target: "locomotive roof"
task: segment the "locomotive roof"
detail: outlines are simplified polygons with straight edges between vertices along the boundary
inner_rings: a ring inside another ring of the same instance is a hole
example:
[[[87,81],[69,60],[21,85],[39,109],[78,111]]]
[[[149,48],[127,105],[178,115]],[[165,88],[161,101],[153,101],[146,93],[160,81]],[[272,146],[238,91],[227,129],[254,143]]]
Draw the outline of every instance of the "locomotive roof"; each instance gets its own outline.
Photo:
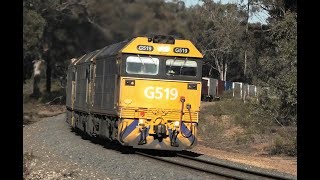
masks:
[[[97,57],[97,58],[99,57],[103,57],[108,56],[117,55],[122,48],[128,44],[129,40],[127,40],[114,44],[104,47]]]
[[[85,55],[81,58],[80,57],[79,61],[78,61],[74,64],[84,63],[85,62],[89,62],[91,59],[93,57],[97,54],[99,53],[100,49],[98,50],[96,50]]]
[[[175,56],[188,57],[203,58],[203,56],[198,49],[194,46],[192,42],[188,40],[179,40],[177,39],[173,41],[175,42],[170,44],[162,43],[156,43],[152,41],[147,37],[137,37],[130,40],[127,40],[117,43],[106,46],[103,48],[86,54],[74,61],[71,65],[74,65],[91,61],[97,58],[101,58],[116,55],[120,53],[146,54],[152,55]],[[144,46],[142,47],[148,49],[139,49],[139,46]]]
[[[180,40],[176,39],[170,43],[163,43],[155,42],[151,39],[153,38],[145,37],[137,37],[133,39],[120,51],[123,53],[144,54],[156,55],[171,56],[193,57],[198,58],[203,58],[203,56],[198,49],[194,46],[192,42],[188,40]],[[141,49],[138,49],[140,45]]]
[[[73,62],[72,61],[71,65],[75,65],[91,61],[95,58],[103,57],[108,56],[117,55],[122,48],[126,45],[128,44],[129,40],[127,40],[114,44],[106,46],[104,48],[96,50],[92,52],[90,52],[84,55],[77,59]]]

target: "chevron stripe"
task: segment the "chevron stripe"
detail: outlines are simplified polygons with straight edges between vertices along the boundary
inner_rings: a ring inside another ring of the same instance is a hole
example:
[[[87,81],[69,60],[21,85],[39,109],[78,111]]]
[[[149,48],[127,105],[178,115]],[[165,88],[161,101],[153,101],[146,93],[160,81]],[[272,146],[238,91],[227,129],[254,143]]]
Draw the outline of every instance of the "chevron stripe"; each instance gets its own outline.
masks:
[[[126,128],[124,133],[122,137],[123,140],[135,129],[138,124],[138,120],[134,120],[129,126],[126,127],[128,128]]]

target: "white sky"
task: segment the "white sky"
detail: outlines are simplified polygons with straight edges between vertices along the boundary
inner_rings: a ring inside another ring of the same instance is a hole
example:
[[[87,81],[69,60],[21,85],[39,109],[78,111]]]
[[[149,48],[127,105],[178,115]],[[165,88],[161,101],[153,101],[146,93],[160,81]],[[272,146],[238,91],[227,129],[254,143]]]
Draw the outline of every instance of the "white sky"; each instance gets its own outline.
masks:
[[[251,15],[249,19],[249,22],[260,22],[262,24],[266,24],[266,20],[268,17],[268,13],[266,11],[262,11],[258,13],[256,13]],[[201,1],[197,0],[181,0],[185,2],[185,4],[187,7],[198,4]],[[239,0],[221,0],[222,4],[231,3],[238,3],[241,1]],[[219,0],[214,0],[214,2],[219,2]],[[247,3],[247,0],[244,0],[244,3]],[[171,0],[167,0],[165,1],[169,1]]]

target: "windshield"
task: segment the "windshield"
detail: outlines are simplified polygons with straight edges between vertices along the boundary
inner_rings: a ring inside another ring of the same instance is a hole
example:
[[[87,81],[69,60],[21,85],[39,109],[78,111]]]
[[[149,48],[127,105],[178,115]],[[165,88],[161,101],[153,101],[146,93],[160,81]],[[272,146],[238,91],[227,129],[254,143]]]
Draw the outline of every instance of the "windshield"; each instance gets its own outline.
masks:
[[[148,57],[132,56],[128,56],[126,62],[126,72],[129,74],[140,74],[153,75],[157,75],[159,70],[159,60],[158,58]]]
[[[169,75],[177,75],[192,76],[196,76],[197,72],[197,63],[194,61],[186,59],[167,59],[166,62],[166,74]]]

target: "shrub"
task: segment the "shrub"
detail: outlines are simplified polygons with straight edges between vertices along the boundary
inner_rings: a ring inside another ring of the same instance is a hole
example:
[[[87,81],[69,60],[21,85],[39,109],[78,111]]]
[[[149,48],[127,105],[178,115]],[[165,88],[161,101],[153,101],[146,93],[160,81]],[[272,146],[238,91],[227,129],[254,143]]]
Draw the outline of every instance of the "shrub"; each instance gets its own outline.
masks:
[[[295,137],[293,138],[288,139],[290,140],[277,136],[272,146],[269,150],[269,153],[272,155],[281,154],[285,154],[291,156],[296,156],[297,154],[297,142]]]
[[[242,144],[262,143],[273,144],[267,149],[263,149],[269,151],[270,154],[284,154],[292,156],[296,156],[297,151],[296,144],[296,125],[294,124],[286,126],[277,119],[277,110],[280,106],[279,99],[266,97],[266,101],[258,102],[255,100],[243,102],[241,99],[223,99],[206,106],[200,111],[199,135],[209,140],[214,147],[219,147],[223,149],[234,148],[240,148]],[[225,138],[224,134],[228,132],[234,127],[238,127],[244,130],[229,138]],[[225,123],[225,117],[228,117],[228,124]],[[272,142],[271,139],[275,139]]]
[[[249,143],[254,142],[254,136],[253,138],[252,134],[248,134],[248,133],[246,134],[238,135],[234,137],[234,140],[237,145],[240,145]]]

